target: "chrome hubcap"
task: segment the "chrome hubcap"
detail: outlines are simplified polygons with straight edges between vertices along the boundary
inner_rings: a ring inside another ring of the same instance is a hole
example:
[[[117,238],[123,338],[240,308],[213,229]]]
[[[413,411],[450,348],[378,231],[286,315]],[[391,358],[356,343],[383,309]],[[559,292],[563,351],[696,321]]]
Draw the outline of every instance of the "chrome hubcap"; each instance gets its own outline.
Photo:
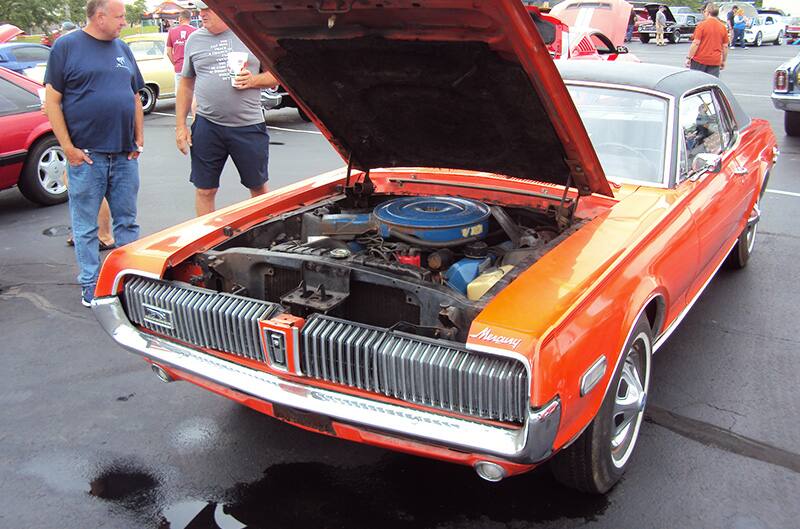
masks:
[[[144,89],[139,91],[142,107],[146,109],[147,108],[152,104],[152,97],[149,91]]]
[[[748,220],[747,230],[745,235],[748,254],[751,253],[754,247],[757,230],[758,221],[760,217],[760,207],[758,202],[756,202]]]
[[[611,419],[611,454],[614,465],[620,468],[624,465],[633,450],[643,415],[649,378],[649,362],[651,346],[649,338],[642,332],[634,341],[625,358],[620,379],[616,389],[613,412]]]
[[[40,184],[47,193],[54,195],[61,195],[66,189],[63,177],[66,167],[66,158],[64,153],[60,147],[50,147],[41,156],[38,163],[38,176]]]

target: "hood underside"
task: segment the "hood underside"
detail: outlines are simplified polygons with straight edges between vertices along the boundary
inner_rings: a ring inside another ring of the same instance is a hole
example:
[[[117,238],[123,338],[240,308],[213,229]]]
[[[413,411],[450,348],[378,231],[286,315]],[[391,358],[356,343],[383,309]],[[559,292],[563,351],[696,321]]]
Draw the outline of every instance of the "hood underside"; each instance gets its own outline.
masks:
[[[476,170],[576,187],[582,193],[612,194],[578,114],[529,15],[517,0],[489,0],[478,4],[465,0],[398,3],[364,1],[310,4],[293,0],[273,3],[218,0],[212,5],[296,98],[344,158],[359,170],[386,167],[427,167]]]

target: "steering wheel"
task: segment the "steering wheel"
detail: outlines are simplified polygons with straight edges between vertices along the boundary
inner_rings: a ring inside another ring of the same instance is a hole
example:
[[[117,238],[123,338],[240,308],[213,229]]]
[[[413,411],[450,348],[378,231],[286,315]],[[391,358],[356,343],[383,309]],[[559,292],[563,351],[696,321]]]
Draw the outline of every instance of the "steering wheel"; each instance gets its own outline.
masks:
[[[615,150],[620,151],[628,155],[632,155],[643,162],[651,170],[655,170],[656,167],[652,160],[647,157],[644,153],[625,144],[616,142],[606,142],[594,146],[597,152],[603,151],[607,152]]]

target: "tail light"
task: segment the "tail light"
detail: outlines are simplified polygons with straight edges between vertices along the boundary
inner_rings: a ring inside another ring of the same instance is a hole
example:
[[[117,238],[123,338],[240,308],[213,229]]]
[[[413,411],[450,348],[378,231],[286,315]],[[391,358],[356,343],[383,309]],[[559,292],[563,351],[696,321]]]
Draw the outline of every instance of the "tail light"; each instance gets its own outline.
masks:
[[[788,86],[789,82],[788,77],[788,72],[784,70],[776,70],[774,77],[774,92],[788,92]]]

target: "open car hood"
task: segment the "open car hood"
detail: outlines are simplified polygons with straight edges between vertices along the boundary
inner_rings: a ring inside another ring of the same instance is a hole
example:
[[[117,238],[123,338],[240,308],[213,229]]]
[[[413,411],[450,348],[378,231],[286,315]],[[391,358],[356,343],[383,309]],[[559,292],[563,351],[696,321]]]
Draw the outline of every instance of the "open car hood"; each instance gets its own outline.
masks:
[[[574,105],[531,18],[519,0],[357,0],[207,0],[209,4],[288,89],[344,159],[355,168],[364,170],[383,167],[428,167],[475,170],[576,187],[580,193],[613,194]]]
[[[21,29],[11,24],[2,24],[0,27],[0,43],[4,43],[10,41],[17,36],[23,33]]]
[[[607,36],[615,47],[623,45],[633,5],[624,0],[564,0],[552,8],[549,14],[576,29],[585,28],[591,28],[599,31]]]
[[[676,20],[668,5],[663,4],[659,4],[655,3],[653,4],[646,4],[645,7],[647,10],[650,17],[651,22],[655,25],[656,15],[660,6],[664,5],[665,9],[665,15],[668,22],[676,22]]]

